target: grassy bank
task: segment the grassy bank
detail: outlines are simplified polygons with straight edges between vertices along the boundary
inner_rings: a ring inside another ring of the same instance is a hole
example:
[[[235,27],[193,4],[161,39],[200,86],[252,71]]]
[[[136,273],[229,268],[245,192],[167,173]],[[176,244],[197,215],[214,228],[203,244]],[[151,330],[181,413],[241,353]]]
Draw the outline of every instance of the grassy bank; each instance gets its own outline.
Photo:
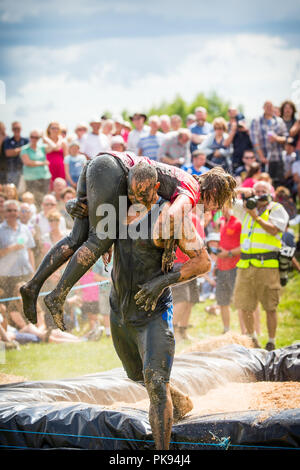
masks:
[[[122,366],[114,350],[111,339],[103,337],[100,341],[75,344],[30,344],[22,346],[20,351],[12,350],[5,352],[5,363],[0,365],[0,372],[25,377],[29,380],[50,380],[56,378],[64,378],[73,377],[100,372]],[[276,346],[283,347],[300,340],[300,276],[296,273],[283,290],[278,311],[278,324]],[[209,315],[205,310],[206,306],[212,304],[212,300],[194,306],[190,322],[192,326],[189,330],[189,334],[198,340],[222,334],[222,322],[220,316]],[[261,315],[262,332],[259,339],[263,347],[267,341],[267,335],[265,314],[262,310]],[[232,312],[231,327],[233,331],[240,332],[237,312]],[[191,341],[177,342],[176,349],[177,354],[189,345]]]

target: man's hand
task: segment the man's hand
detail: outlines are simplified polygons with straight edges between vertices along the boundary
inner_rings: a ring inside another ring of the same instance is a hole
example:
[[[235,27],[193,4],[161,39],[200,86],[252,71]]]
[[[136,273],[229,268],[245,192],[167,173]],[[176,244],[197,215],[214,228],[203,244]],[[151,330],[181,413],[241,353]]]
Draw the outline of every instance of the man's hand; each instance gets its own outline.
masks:
[[[246,209],[247,212],[255,221],[259,215],[257,209],[255,208],[253,209]]]
[[[223,249],[224,248],[219,248],[220,252],[217,255],[218,258],[227,258],[228,256],[228,251]]]
[[[73,217],[83,218],[88,216],[88,207],[86,198],[81,198],[83,199],[73,199],[69,200],[66,204],[66,211]]]
[[[152,311],[156,309],[157,302],[164,289],[164,286],[162,286],[161,279],[156,278],[152,280],[145,283],[141,286],[138,286],[142,288],[138,292],[134,297],[137,305],[147,311],[151,309]]]

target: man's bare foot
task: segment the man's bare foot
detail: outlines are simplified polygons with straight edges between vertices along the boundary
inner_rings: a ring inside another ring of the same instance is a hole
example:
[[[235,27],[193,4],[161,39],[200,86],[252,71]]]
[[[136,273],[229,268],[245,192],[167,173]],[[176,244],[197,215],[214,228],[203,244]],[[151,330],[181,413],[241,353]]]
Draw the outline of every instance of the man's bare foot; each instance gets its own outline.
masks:
[[[23,311],[25,316],[31,323],[36,324],[37,322],[37,306],[36,306],[38,295],[33,288],[30,287],[30,283],[25,283],[20,289],[20,293],[22,298],[23,306]]]
[[[170,390],[173,406],[173,418],[174,422],[180,420],[188,413],[193,409],[193,404],[191,400],[188,395],[186,395],[172,385],[170,386]]]
[[[53,293],[51,293],[46,296],[45,297],[44,302],[52,316],[55,324],[60,330],[65,331],[66,329],[63,319],[64,314],[63,305],[58,299]]]

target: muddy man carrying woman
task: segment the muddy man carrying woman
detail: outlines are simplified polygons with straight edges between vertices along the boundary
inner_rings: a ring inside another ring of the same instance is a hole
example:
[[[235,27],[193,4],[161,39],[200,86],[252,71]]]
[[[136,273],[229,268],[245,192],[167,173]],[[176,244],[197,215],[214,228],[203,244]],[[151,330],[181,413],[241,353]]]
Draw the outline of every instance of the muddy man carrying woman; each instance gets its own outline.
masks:
[[[155,167],[160,185],[158,193],[162,198],[171,202],[167,217],[171,220],[171,231],[170,238],[165,243],[164,253],[162,257],[162,272],[168,272],[173,265],[174,239],[176,235],[176,224],[172,222],[180,219],[182,213],[198,204],[204,204],[204,210],[212,210],[221,208],[227,200],[231,201],[234,197],[236,184],[234,178],[222,169],[217,167],[200,176],[193,176],[178,168],[164,164],[127,152],[109,152],[100,154],[86,164],[80,176],[77,187],[77,199],[74,203],[70,202],[67,210],[75,217],[74,226],[72,232],[53,247],[44,258],[32,279],[25,284],[20,290],[23,302],[24,315],[32,322],[36,324],[36,304],[39,293],[45,281],[60,267],[69,260],[61,278],[54,290],[44,298],[45,303],[58,327],[64,330],[63,317],[63,308],[66,297],[76,283],[100,257],[109,251],[118,235],[119,220],[110,221],[117,226],[116,237],[101,237],[97,231],[97,226],[106,216],[105,211],[101,211],[101,205],[110,204],[115,208],[115,213],[118,219],[120,200],[120,196],[127,196],[127,177],[129,169],[141,161]]]

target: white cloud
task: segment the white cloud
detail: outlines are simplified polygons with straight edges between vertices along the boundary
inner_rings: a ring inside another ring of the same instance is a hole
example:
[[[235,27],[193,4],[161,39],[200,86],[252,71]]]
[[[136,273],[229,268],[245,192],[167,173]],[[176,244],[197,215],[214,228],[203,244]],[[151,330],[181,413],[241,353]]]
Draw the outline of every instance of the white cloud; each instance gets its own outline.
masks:
[[[38,48],[34,51],[22,48],[22,65],[25,70],[29,67],[34,69],[34,79],[25,83],[18,91],[18,95],[8,97],[5,107],[5,121],[7,125],[18,117],[18,112],[22,112],[24,129],[28,132],[30,128],[45,127],[54,117],[71,128],[80,120],[87,120],[94,114],[109,110],[114,113],[121,111],[125,108],[132,112],[138,109],[146,110],[154,104],[173,99],[178,92],[185,99],[190,102],[197,93],[215,91],[223,98],[230,101],[243,104],[247,115],[251,117],[261,112],[262,103],[267,98],[279,103],[283,100],[291,97],[294,91],[292,87],[294,81],[300,78],[300,48],[288,49],[284,41],[278,38],[261,35],[232,35],[207,38],[199,35],[184,37],[156,38],[140,39],[138,41],[122,39],[122,44],[116,39],[109,41],[101,40],[64,49],[47,51]],[[137,67],[131,71],[124,66],[129,59],[135,60]],[[70,73],[70,67],[83,68],[84,72],[82,76]],[[17,60],[21,51],[16,49],[13,56]],[[146,60],[145,64],[139,66],[139,57]],[[86,54],[84,51],[89,51],[88,62],[84,62]],[[105,57],[100,55],[105,49]],[[156,51],[163,51],[160,56]],[[41,62],[44,55],[45,63]]]
[[[155,15],[168,19],[184,19],[191,18],[203,21],[209,20],[220,21],[226,24],[246,24],[253,21],[256,23],[285,20],[288,18],[293,19],[299,17],[300,5],[294,0],[287,0],[283,3],[270,0],[255,0],[244,2],[237,0],[229,0],[225,3],[221,0],[216,0],[212,2],[200,2],[196,0],[187,0],[183,2],[179,0],[151,0],[151,2],[142,2],[138,0],[131,0],[127,3],[123,0],[87,0],[83,2],[79,0],[53,0],[49,3],[36,0],[0,0],[0,20],[7,23],[17,23],[27,18],[36,17],[45,17],[56,14],[61,15],[80,15],[84,17],[108,12],[112,14],[141,14],[141,19],[147,20],[146,15]],[[198,27],[201,28],[201,22]]]

